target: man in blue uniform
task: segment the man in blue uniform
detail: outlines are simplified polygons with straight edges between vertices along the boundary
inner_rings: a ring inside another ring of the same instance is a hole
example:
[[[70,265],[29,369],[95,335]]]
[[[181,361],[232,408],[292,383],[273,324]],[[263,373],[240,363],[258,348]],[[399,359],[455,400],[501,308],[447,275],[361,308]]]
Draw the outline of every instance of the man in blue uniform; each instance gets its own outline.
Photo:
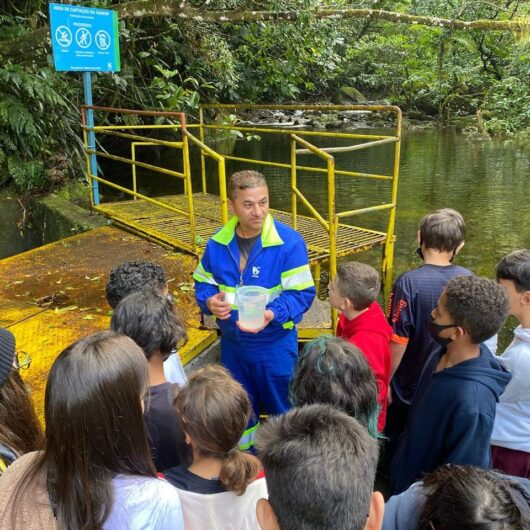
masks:
[[[252,447],[256,429],[259,424],[259,413],[263,410],[270,414],[281,414],[289,408],[288,387],[298,353],[295,324],[301,321],[305,312],[309,309],[316,293],[308,262],[307,250],[303,239],[295,230],[273,219],[269,212],[268,187],[262,174],[256,171],[242,171],[233,174],[228,184],[229,203],[235,215],[208,241],[205,252],[194,273],[197,301],[203,313],[215,316],[221,332],[221,362],[246,389],[253,404],[255,420],[243,437],[241,448]],[[264,324],[260,329],[250,330],[240,327],[238,320],[236,288],[243,285],[261,286],[268,290],[268,301],[264,317]]]

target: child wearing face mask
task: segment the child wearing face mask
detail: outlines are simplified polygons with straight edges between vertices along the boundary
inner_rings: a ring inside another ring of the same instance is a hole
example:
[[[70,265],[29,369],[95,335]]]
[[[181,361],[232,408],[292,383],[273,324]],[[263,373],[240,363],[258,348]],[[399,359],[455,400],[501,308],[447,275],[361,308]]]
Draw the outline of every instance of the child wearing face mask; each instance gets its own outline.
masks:
[[[420,376],[412,402],[409,418],[405,434],[391,464],[392,494],[401,493],[426,472],[431,471],[444,464],[468,464],[486,468],[491,468],[490,442],[495,416],[495,405],[512,377],[482,343],[497,333],[508,313],[508,299],[505,289],[494,281],[474,276],[457,276],[449,281],[431,315],[429,330],[432,337],[439,345],[431,354]]]

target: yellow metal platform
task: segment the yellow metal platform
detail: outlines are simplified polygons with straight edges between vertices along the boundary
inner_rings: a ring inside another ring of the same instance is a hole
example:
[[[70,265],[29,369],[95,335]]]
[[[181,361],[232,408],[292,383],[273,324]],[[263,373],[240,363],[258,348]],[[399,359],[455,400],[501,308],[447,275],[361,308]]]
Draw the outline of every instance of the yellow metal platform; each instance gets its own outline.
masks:
[[[192,245],[189,220],[186,216],[170,211],[142,199],[100,204],[94,209],[138,234],[173,248],[188,248]],[[219,196],[206,193],[193,194],[197,243],[202,251],[208,239],[222,226],[220,200]],[[337,257],[349,255],[365,251],[377,246],[384,245],[387,237],[386,233],[339,223],[337,237]],[[304,238],[307,245],[311,264],[321,263],[329,258],[329,235],[316,219],[297,214],[297,229]],[[187,195],[170,195],[172,196],[157,197],[157,201],[187,211]],[[278,220],[290,225],[292,220],[291,214],[278,210],[271,209],[271,214]]]
[[[175,298],[176,306],[186,320],[188,332],[188,342],[179,352],[184,365],[216,340],[217,335],[215,331],[202,328],[200,324],[200,314],[194,298],[191,275],[196,265],[196,259],[190,255],[172,253],[143,239],[114,227],[104,227],[62,240],[0,261],[0,326],[10,329],[16,335],[17,349],[28,352],[33,360],[30,369],[21,373],[32,389],[37,410],[40,416],[42,412],[45,384],[49,368],[58,354],[71,343],[80,338],[109,327],[110,316],[105,294],[105,288],[110,270],[123,261],[136,260],[155,261],[161,264],[166,271],[171,291]]]

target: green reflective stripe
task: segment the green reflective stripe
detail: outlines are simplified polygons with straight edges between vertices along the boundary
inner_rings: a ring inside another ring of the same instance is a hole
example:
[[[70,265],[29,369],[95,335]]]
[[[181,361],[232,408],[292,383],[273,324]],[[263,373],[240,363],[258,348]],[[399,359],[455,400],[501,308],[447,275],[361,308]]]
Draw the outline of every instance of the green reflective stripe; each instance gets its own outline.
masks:
[[[255,440],[257,431],[260,426],[260,421],[253,426],[245,430],[240,440],[238,445],[241,450],[247,450],[255,444]]]
[[[285,323],[281,326],[285,329],[290,329],[294,328],[294,323],[293,321],[289,321]]]
[[[285,278],[282,278],[282,286],[284,290],[302,290],[306,288],[314,285],[314,282],[311,273],[309,269],[307,269]]]
[[[203,266],[201,261],[200,260],[195,271],[197,271],[203,274],[208,277],[212,277],[213,279],[213,273],[208,272]]]
[[[307,264],[300,266],[283,272],[282,274],[281,272],[281,279],[286,278],[304,271],[310,271],[310,268],[308,264]]]
[[[289,290],[292,290],[301,291],[310,287],[314,287],[314,282],[311,278],[311,280],[301,284],[299,284],[295,286],[289,287]]]
[[[193,274],[193,279],[199,282],[206,283],[214,285],[218,285],[214,278],[212,273],[207,272],[200,261]]]
[[[282,291],[282,285],[280,284],[278,285],[268,289],[269,294],[270,293],[273,293],[277,291]]]
[[[236,287],[232,287],[220,284],[219,285],[219,289],[225,292],[235,293],[237,288]]]
[[[280,237],[276,229],[272,215],[269,213],[266,218],[263,225],[262,229],[261,238],[262,246],[265,247],[275,246],[284,244],[284,241]]]
[[[228,245],[233,238],[235,234],[235,229],[238,223],[238,219],[237,216],[234,216],[211,238],[215,241],[221,244]]]

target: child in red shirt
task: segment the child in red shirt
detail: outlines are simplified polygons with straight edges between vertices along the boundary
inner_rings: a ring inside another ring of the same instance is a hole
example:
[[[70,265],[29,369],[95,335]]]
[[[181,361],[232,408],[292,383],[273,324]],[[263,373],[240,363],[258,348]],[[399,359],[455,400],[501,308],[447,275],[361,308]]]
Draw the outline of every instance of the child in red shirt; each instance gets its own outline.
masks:
[[[347,262],[338,267],[337,276],[329,283],[329,298],[331,306],[341,311],[336,333],[340,337],[358,347],[364,354],[376,378],[378,389],[378,402],[381,408],[378,420],[378,429],[380,433],[384,429],[386,418],[387,398],[390,375],[390,339],[392,331],[379,304],[375,300],[379,293],[380,287],[380,280],[378,272],[371,266],[357,262]]]

